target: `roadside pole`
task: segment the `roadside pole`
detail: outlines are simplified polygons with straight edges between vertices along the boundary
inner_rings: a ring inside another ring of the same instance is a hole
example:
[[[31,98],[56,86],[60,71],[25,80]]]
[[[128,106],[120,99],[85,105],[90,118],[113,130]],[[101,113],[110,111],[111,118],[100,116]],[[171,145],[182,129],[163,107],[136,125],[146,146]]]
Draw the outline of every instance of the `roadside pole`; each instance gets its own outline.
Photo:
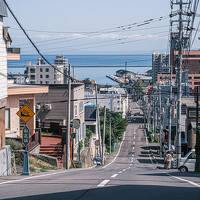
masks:
[[[199,101],[198,103],[199,99],[199,88],[197,85],[196,90],[196,145],[195,149],[196,153],[196,161],[195,168],[195,172],[200,172],[200,137],[199,126],[198,128],[199,124],[199,120],[198,122],[199,116]]]
[[[23,136],[22,141],[25,146],[24,159],[23,164],[23,168],[22,175],[30,175],[29,159],[28,149],[28,145],[30,136],[30,131],[25,123],[25,127],[23,129]]]
[[[105,162],[105,154],[104,156],[105,152],[105,147],[104,149],[105,145],[105,136],[106,122],[106,108],[104,105],[104,118],[103,131],[102,146],[102,163],[104,166]]]
[[[109,131],[110,143],[110,155],[111,153],[111,119],[110,117],[109,126]]]
[[[26,102],[24,106],[20,108],[20,110],[16,113],[25,124],[25,125],[22,131],[23,132],[22,139],[22,143],[24,144],[25,148],[24,157],[23,166],[22,175],[30,175],[29,160],[28,146],[30,139],[30,131],[28,127],[27,128],[27,123],[35,114],[27,104],[26,105]]]
[[[161,92],[161,88],[159,84],[159,124],[160,132],[159,136],[161,137],[159,137],[160,143],[160,158],[162,155],[162,116],[161,118],[162,114],[162,103]]]
[[[97,106],[96,115],[97,129],[99,140],[99,149],[100,157],[102,157],[102,143],[101,134],[100,125],[99,112],[98,97],[97,91],[98,93],[97,89],[97,85],[95,85],[96,100],[96,108]]]
[[[70,133],[71,127],[70,129],[70,124],[71,114],[70,116],[71,110],[71,76],[70,78],[71,70],[71,65],[69,65],[68,72],[68,92],[67,103],[68,101],[67,109],[68,107],[67,112],[67,128],[66,143],[66,169],[69,169],[70,167]]]

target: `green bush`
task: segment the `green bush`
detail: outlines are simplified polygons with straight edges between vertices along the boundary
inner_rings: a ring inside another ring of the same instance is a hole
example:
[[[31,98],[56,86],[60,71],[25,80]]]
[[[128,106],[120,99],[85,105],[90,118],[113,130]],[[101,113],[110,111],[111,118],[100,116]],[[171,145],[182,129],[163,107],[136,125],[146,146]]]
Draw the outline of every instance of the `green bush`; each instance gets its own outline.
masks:
[[[14,139],[9,139],[11,138],[7,139],[6,140],[6,145],[10,145],[11,149],[11,150],[15,151],[16,150],[23,150],[24,148],[23,144],[19,141]]]
[[[86,136],[89,140],[91,138],[93,133],[90,129],[86,129]]]

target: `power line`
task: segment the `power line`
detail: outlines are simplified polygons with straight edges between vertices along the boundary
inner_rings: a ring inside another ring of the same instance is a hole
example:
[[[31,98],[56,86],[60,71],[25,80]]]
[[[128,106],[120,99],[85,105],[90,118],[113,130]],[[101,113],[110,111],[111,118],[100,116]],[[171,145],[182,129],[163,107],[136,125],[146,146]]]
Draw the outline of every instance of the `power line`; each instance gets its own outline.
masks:
[[[11,9],[7,3],[6,0],[3,0],[8,9],[15,20],[23,32],[30,42],[37,52],[45,62],[49,64],[50,66],[54,68],[54,70],[58,71],[59,72],[67,77],[70,77],[65,73],[64,73],[58,69],[58,68],[51,64],[39,50],[32,40],[27,33],[20,23]]]

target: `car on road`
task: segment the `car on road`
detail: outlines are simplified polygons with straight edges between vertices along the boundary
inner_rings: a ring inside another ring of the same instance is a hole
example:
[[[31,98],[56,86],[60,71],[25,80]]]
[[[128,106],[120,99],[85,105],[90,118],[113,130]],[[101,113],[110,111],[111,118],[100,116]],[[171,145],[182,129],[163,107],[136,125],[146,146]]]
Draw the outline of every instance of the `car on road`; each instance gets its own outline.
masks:
[[[95,157],[93,161],[94,165],[101,165],[102,163],[102,158],[100,157]]]
[[[193,149],[189,151],[185,156],[180,159],[180,163],[178,168],[180,172],[187,172],[189,171],[194,172],[195,170],[196,156],[195,149]]]

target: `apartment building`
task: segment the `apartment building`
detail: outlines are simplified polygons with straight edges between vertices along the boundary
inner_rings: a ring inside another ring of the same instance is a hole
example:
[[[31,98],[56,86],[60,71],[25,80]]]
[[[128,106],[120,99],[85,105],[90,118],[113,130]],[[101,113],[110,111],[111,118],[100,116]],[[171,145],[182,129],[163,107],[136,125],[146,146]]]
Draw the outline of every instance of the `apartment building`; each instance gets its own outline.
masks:
[[[158,74],[165,73],[169,73],[169,54],[153,53],[152,58],[152,82],[155,83],[157,82],[157,78]]]
[[[67,74],[68,63],[68,59],[64,58],[64,56],[56,56],[56,60],[55,58],[54,63],[55,68],[45,63],[45,61],[41,59],[38,59],[36,65],[31,65],[30,61],[29,63],[28,61],[26,65],[26,69],[25,73],[27,77],[27,82],[30,84],[62,84],[66,83],[67,80],[64,74]]]

